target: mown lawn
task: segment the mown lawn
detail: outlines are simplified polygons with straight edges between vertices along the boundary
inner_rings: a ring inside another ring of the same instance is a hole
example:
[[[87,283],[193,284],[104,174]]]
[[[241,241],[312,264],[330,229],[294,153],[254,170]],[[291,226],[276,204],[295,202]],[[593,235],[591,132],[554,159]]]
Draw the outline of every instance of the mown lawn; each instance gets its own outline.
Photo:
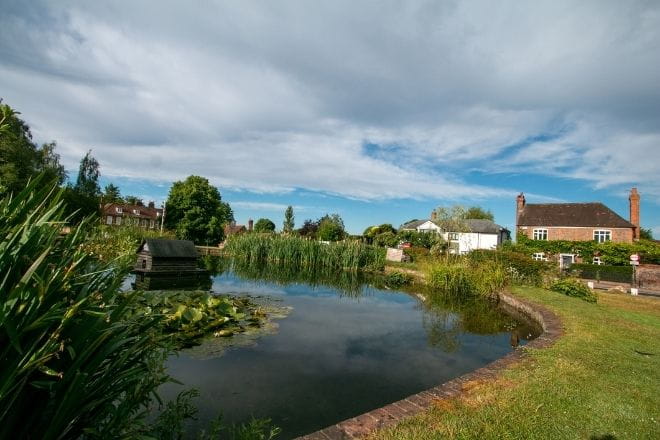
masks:
[[[503,371],[495,382],[469,384],[463,398],[437,402],[436,406],[423,415],[407,420],[392,428],[375,433],[371,438],[388,439],[439,439],[443,438],[490,439],[660,439],[660,299],[601,293],[598,304],[592,304],[542,289],[521,287],[512,289],[519,296],[547,306],[561,317],[566,333],[552,347],[540,350],[531,349],[525,360]]]

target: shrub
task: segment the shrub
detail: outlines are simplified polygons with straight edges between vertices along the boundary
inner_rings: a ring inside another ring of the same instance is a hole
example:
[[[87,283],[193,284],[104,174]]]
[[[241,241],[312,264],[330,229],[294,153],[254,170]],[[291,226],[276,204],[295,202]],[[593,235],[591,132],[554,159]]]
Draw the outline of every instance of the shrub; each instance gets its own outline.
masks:
[[[408,256],[412,262],[419,262],[427,260],[430,254],[430,250],[426,248],[414,246],[410,248],[404,249],[404,254]]]
[[[413,278],[410,274],[403,272],[398,271],[394,271],[387,274],[384,281],[386,286],[396,288],[412,283]]]
[[[571,272],[582,278],[616,282],[631,283],[632,281],[632,266],[612,266],[604,265],[582,264],[574,264],[570,266]]]
[[[594,303],[597,302],[597,296],[595,292],[579,280],[572,278],[566,278],[557,280],[551,284],[550,289],[568,296],[579,298],[585,301]]]
[[[447,295],[462,298],[476,296],[490,297],[506,286],[508,280],[505,269],[500,265],[494,262],[483,262],[474,265],[465,257],[456,259],[448,259],[432,265],[427,275],[429,285]]]
[[[530,255],[525,254],[508,250],[474,250],[467,256],[472,263],[481,263],[489,261],[497,263],[503,266],[508,273],[508,277],[512,283],[521,284],[534,285],[539,286],[543,284],[544,280],[553,268],[553,264],[546,262],[533,260]]]

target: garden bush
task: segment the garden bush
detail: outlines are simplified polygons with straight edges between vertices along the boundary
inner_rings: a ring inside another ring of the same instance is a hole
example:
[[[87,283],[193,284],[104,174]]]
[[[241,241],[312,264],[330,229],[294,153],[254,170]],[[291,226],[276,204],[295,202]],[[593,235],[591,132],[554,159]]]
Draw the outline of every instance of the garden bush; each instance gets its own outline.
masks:
[[[387,273],[384,281],[386,286],[396,288],[412,283],[413,277],[409,274],[404,272],[398,271]]]
[[[574,264],[570,266],[570,271],[581,278],[615,282],[630,283],[632,282],[632,266],[612,266],[604,265],[582,264]]]
[[[459,258],[448,258],[432,265],[428,271],[427,276],[428,284],[435,289],[446,295],[460,298],[475,297],[473,296],[491,297],[505,287],[508,281],[506,271],[503,266],[495,262],[489,261],[474,264],[464,257]]]
[[[550,286],[550,290],[561,293],[568,296],[579,298],[585,301],[594,303],[597,302],[597,297],[596,293],[581,281],[574,278],[564,278],[555,281]]]
[[[530,255],[508,250],[476,250],[469,253],[467,258],[474,264],[491,261],[501,265],[506,269],[510,282],[517,284],[532,285],[539,286],[543,284],[545,279],[553,270],[553,264],[548,262],[539,261],[532,259]]]

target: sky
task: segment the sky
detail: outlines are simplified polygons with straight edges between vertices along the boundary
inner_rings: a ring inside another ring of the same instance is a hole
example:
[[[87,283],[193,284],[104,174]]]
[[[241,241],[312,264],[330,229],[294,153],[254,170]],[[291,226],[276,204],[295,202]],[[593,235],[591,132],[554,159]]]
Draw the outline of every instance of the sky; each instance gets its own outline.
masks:
[[[36,142],[56,141],[62,162],[74,177],[80,160],[89,149],[101,164],[102,184],[113,182],[125,194],[163,203],[172,183],[192,174],[206,176],[233,208],[237,222],[269,217],[281,228],[285,206],[293,205],[297,223],[329,213],[340,213],[350,233],[359,233],[369,225],[427,218],[435,206],[478,205],[494,212],[496,223],[514,228],[516,194],[524,192],[529,203],[601,201],[628,219],[628,190],[635,185],[641,194],[641,224],[660,238],[660,2],[652,1],[322,1],[251,1],[229,2],[34,0],[0,0],[0,96],[30,125]]]

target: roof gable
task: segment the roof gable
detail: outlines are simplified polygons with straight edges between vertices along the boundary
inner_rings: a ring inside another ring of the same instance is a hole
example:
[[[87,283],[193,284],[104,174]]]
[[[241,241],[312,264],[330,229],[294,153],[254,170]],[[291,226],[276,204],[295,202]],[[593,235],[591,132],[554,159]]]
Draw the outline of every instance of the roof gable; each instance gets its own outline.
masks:
[[[499,234],[504,228],[490,220],[482,219],[467,219],[463,221],[470,232],[478,233],[495,234]]]
[[[566,203],[564,204],[526,204],[520,212],[517,222],[518,226],[592,227],[632,228],[635,226],[621,217],[602,203]]]
[[[153,257],[162,258],[198,258],[198,253],[193,241],[183,240],[153,239],[145,239],[138,249],[137,253],[144,251],[149,252]]]

